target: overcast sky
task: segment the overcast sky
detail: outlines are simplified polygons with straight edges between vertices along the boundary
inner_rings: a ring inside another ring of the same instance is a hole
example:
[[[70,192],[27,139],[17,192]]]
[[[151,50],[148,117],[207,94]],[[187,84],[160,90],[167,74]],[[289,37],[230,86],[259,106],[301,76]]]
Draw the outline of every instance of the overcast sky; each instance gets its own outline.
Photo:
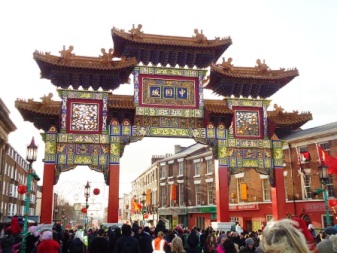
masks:
[[[140,1],[72,1],[21,0],[17,1],[1,1],[0,6],[1,36],[0,44],[1,68],[0,97],[11,111],[10,117],[18,129],[9,136],[10,143],[24,158],[26,146],[34,135],[39,148],[39,161],[33,165],[42,179],[43,167],[44,144],[37,129],[29,122],[25,122],[13,105],[17,98],[27,99],[32,98],[40,102],[40,97],[52,92],[56,98],[56,89],[48,80],[40,79],[40,70],[32,56],[35,50],[47,52],[58,56],[63,46],[74,45],[74,54],[85,56],[99,56],[101,48],[114,48],[110,30],[113,26],[128,31],[133,25],[142,24],[144,33],[192,37],[194,28],[201,29],[208,39],[231,36],[233,43],[222,56],[227,58],[232,56],[234,65],[251,67],[255,66],[256,59],[264,59],[271,69],[287,68],[297,68],[300,75],[271,97],[271,108],[275,102],[289,112],[296,110],[300,112],[309,111],[313,114],[313,120],[303,126],[309,128],[337,121],[336,97],[337,43],[336,27],[337,23],[337,0],[317,0],[233,1],[222,0],[216,1],[154,1],[150,0]],[[173,152],[174,144],[191,145],[193,140],[161,139],[151,139],[147,138],[140,142],[134,143],[126,147],[124,156],[121,160],[120,193],[128,192],[131,188],[130,181],[150,165],[151,156]],[[67,185],[75,180],[84,186],[87,180],[103,182],[103,175],[79,167],[73,171],[62,174],[58,187]],[[116,94],[133,95],[133,85],[123,84]],[[84,193],[79,189],[65,193],[69,196]],[[215,98],[210,93],[206,93],[204,98]]]

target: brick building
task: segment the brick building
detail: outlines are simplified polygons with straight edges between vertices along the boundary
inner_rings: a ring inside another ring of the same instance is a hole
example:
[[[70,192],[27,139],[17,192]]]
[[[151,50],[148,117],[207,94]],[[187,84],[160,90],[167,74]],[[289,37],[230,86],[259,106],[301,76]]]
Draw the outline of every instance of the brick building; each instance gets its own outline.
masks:
[[[176,145],[176,153],[156,161],[138,177],[132,183],[132,196],[140,201],[142,192],[152,192],[151,197],[146,197],[146,211],[149,215],[147,219],[148,225],[156,225],[156,217],[165,221],[167,227],[173,227],[180,223],[188,227],[197,226],[203,228],[210,225],[212,221],[216,221],[215,179],[217,163],[214,159],[211,151],[206,145],[195,144],[185,148]],[[283,149],[284,161],[283,171],[285,186],[286,209],[288,217],[297,216],[312,224],[317,228],[326,226],[326,207],[322,193],[314,196],[313,192],[317,189],[322,188],[322,183],[319,178],[318,173],[319,160],[317,150],[317,145],[322,146],[332,157],[337,157],[337,122],[304,130],[297,130],[283,137],[284,143]],[[229,182],[230,214],[230,219],[239,223],[248,231],[256,230],[273,218],[271,201],[272,195],[269,176],[260,173],[253,169],[243,169],[238,173],[231,175]],[[330,175],[327,187],[329,198],[334,198],[336,194],[336,175]],[[333,208],[329,207],[329,214],[333,223],[336,219]],[[134,210],[133,220],[142,219],[142,216],[138,216]],[[152,209],[157,204],[158,209]],[[144,177],[150,173],[151,177]]]
[[[0,98],[0,196],[1,206],[0,204],[1,221],[3,221],[6,216],[11,216],[15,214],[20,215],[24,215],[25,199],[25,195],[20,195],[17,190],[18,186],[22,184],[27,185],[28,165],[27,161],[8,143],[8,135],[12,132],[16,130],[16,126],[11,120],[9,116],[9,110]],[[31,191],[29,215],[35,215],[36,205],[37,182],[33,180]]]

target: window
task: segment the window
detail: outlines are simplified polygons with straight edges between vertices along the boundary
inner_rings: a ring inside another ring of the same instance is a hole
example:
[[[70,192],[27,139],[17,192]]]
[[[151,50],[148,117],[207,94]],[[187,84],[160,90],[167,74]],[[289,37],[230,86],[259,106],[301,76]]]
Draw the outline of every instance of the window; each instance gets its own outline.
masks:
[[[179,183],[178,185],[179,189],[178,188],[179,198],[179,206],[181,206],[185,205],[184,194],[184,185],[183,183]]]
[[[201,163],[199,162],[195,162],[197,163],[194,163],[195,174],[193,175],[197,176],[200,176],[201,167]]]
[[[234,223],[239,222],[239,217],[230,217],[230,222],[236,222]]]
[[[209,182],[208,184],[207,182],[207,192],[208,204],[213,204],[215,203],[214,198],[214,186],[213,182]]]
[[[206,161],[207,172],[205,173],[210,174],[214,172],[214,168],[213,161],[214,160],[210,159]]]
[[[161,187],[161,206],[164,207],[166,206],[166,194],[167,196],[166,191],[166,185],[162,186]]]
[[[311,198],[312,198],[311,185],[311,176],[306,174],[303,174],[302,178],[301,182],[302,180],[302,190],[303,194],[302,198],[306,199]]]
[[[14,204],[10,203],[8,205],[7,211],[8,209],[8,214],[9,216],[13,216],[15,214],[14,210],[15,212],[14,207],[15,209]]]
[[[14,184],[10,184],[9,187],[8,192],[8,196],[14,197],[15,195],[15,185]]]
[[[201,205],[201,185],[199,184],[195,184],[195,197],[196,195],[195,199],[196,197],[195,201],[196,205]]]
[[[299,162],[302,163],[307,163],[311,161],[311,157],[309,152],[308,151],[308,147],[300,147],[299,150]]]
[[[243,200],[241,198],[241,183],[243,183],[243,178],[237,178],[237,190],[238,196],[237,194],[238,202],[243,202]]]
[[[166,176],[166,172],[167,166],[166,165],[162,165],[161,167],[160,174],[160,178],[165,178]]]
[[[263,200],[266,201],[270,201],[271,199],[271,194],[270,196],[271,192],[270,183],[268,178],[263,178],[265,179],[262,179]]]
[[[326,215],[322,215],[322,218],[321,216],[323,227],[331,226],[330,225],[332,224],[328,224],[327,220],[327,216]],[[332,215],[330,218],[330,223],[334,223],[333,220],[334,220]]]
[[[320,146],[322,149],[329,153],[330,153],[330,147],[328,142],[324,142],[326,143],[321,143]],[[324,162],[323,158],[322,157],[322,161],[319,162]]]
[[[273,220],[273,216],[271,215],[266,215],[266,222],[268,222],[272,220]]]
[[[173,177],[173,164],[169,164],[171,165],[168,165],[168,177]]]
[[[330,151],[330,147],[328,142],[324,142],[326,143],[321,143],[320,146],[321,148],[328,152]]]
[[[181,160],[178,164],[179,168],[178,166],[178,175],[182,175],[180,176],[184,175],[184,162],[182,161]]]
[[[326,184],[328,195],[330,197],[334,197],[334,189],[333,180],[333,176],[329,174],[328,181],[327,179]]]
[[[196,227],[203,229],[204,229],[205,225],[205,218],[203,217],[196,217],[195,219],[195,223]]]
[[[171,186],[170,184],[170,206],[173,207],[175,206],[176,200],[177,199],[176,192],[176,185],[172,184]]]

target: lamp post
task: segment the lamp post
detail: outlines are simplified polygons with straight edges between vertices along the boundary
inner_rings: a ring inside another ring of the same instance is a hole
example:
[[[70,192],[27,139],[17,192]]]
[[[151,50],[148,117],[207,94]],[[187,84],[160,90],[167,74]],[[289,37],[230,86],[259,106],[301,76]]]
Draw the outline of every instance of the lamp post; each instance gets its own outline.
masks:
[[[86,202],[86,206],[85,219],[85,225],[84,227],[86,231],[88,220],[88,210],[89,206],[88,204],[88,200],[90,196],[90,185],[88,180],[86,186],[85,184],[84,194]]]
[[[146,209],[145,205],[146,201],[146,195],[145,191],[143,191],[142,196],[142,201],[141,199],[142,207],[142,225],[145,226],[144,213],[145,215]]]
[[[329,213],[328,197],[327,189],[326,185],[329,178],[328,169],[329,168],[325,165],[320,165],[319,167],[318,165],[319,177],[323,185],[323,189],[318,189],[315,191],[316,195],[320,193],[321,192],[323,192],[323,195],[325,203],[325,208],[327,225],[329,226],[331,225],[330,212]]]
[[[26,159],[29,163],[28,173],[27,178],[27,190],[25,202],[24,225],[23,232],[23,236],[21,244],[20,253],[25,253],[26,249],[26,239],[28,228],[28,219],[30,203],[31,182],[34,178],[37,181],[41,180],[40,179],[38,175],[36,173],[32,168],[32,164],[37,158],[37,151],[38,147],[36,145],[33,137],[30,144],[27,146]]]

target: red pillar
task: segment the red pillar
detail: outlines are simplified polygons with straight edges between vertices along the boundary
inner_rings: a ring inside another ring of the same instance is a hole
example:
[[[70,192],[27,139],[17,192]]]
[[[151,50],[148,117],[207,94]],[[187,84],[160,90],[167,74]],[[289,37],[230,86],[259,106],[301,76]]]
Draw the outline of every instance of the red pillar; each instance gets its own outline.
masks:
[[[230,221],[229,210],[229,194],[228,173],[228,167],[219,165],[220,166],[216,166],[215,181],[216,179],[216,195],[217,217],[217,222],[228,222]]]
[[[286,215],[287,211],[285,207],[286,205],[285,188],[284,177],[283,171],[284,172],[283,168],[274,168],[274,175],[275,187],[271,187],[272,203],[272,210],[273,218],[276,220],[286,218]]]
[[[118,223],[119,197],[119,171],[120,165],[118,164],[112,164],[110,165],[109,166],[109,194],[108,207],[107,222],[110,223]]]
[[[53,223],[52,222],[53,204],[53,190],[55,175],[55,164],[46,164],[45,162],[44,167],[43,180],[42,191],[41,212],[40,223],[49,224]]]

